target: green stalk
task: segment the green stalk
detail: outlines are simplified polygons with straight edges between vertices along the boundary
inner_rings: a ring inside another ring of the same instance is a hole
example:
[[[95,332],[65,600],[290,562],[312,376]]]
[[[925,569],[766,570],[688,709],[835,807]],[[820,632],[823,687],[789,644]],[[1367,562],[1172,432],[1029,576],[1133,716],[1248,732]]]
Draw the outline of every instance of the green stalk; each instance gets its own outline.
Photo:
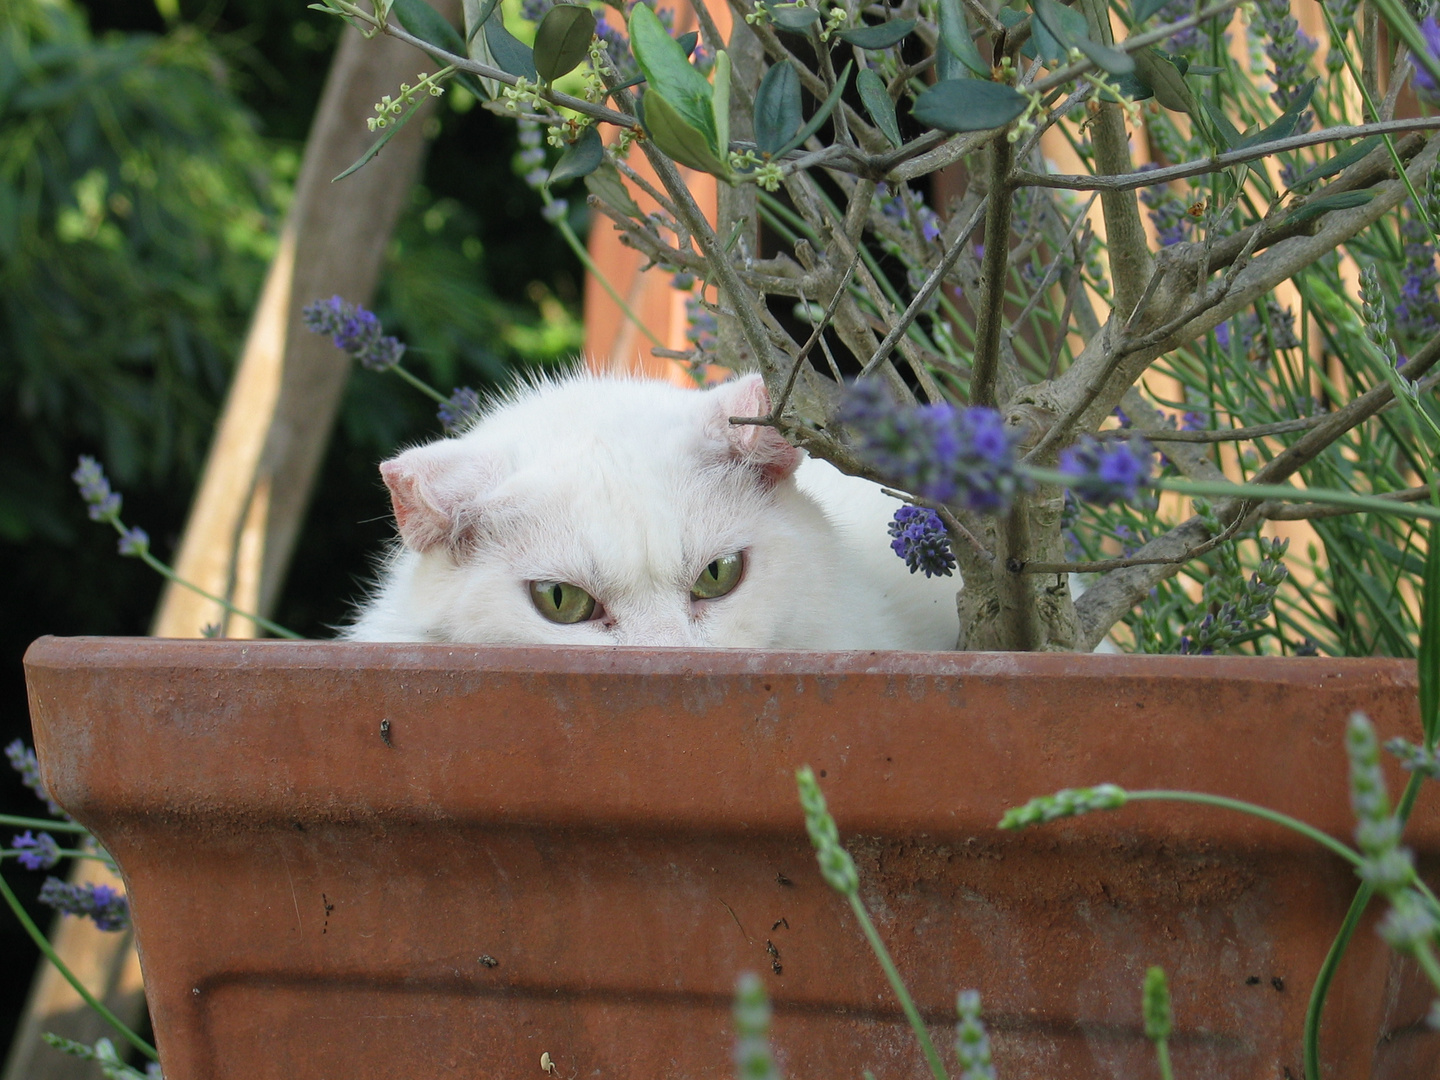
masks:
[[[1357,892],[1317,975],[1307,1008],[1303,1036],[1303,1048],[1305,1080],[1322,1080],[1319,1053],[1319,1027],[1324,1004],[1340,962],[1375,890],[1370,883],[1364,882]],[[1423,774],[1412,773],[1395,812],[1402,825],[1406,822],[1424,781]]]
[[[441,405],[448,404],[449,399],[443,395],[429,384],[404,368],[397,363],[388,369],[410,385]]]
[[[1170,801],[1194,803],[1221,807],[1252,815],[1282,826],[1307,837],[1357,867],[1362,863],[1361,856],[1342,842],[1303,821],[1263,806],[1223,796],[1179,790],[1154,789],[1126,792],[1126,801]]]
[[[24,908],[4,877],[0,875],[0,893],[35,944],[91,1009],[114,1027],[116,1031],[134,1047],[152,1061],[159,1061],[159,1055],[155,1048],[126,1025],[85,987],[65,964]]]
[[[1173,1075],[1168,1047],[1168,1041],[1162,1039],[1155,1043],[1158,1064],[1161,1080],[1173,1080]]]
[[[39,829],[51,832],[64,832],[80,834],[89,834],[89,830],[84,826],[78,823],[53,819],[43,819],[0,814],[0,826],[29,829]]]
[[[921,1046],[935,1080],[948,1080],[946,1071],[922,1018],[888,952],[857,893],[849,892],[846,896],[864,934],[884,972]]]
[[[655,335],[640,319],[600,270],[591,258],[586,247],[574,232],[566,219],[562,215],[555,223],[563,238],[585,268],[597,281],[617,305],[625,317],[658,348],[663,349],[669,347]],[[547,189],[540,189],[546,207],[552,205],[554,200]]]
[[[278,637],[294,640],[303,640],[302,636],[264,617],[244,611],[229,601],[208,592],[181,577],[170,567],[145,550],[139,557],[151,568],[169,580],[219,605],[228,612],[250,620],[267,631]]]

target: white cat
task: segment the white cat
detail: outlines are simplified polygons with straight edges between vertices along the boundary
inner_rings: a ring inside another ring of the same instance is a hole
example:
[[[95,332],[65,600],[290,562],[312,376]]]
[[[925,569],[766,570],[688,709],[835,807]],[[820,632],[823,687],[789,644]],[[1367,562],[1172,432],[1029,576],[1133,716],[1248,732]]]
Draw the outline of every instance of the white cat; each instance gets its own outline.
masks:
[[[388,558],[376,587],[342,636],[350,640],[824,649],[953,649],[958,635],[957,576],[931,579],[912,574],[890,549],[886,526],[898,504],[870,482],[848,476],[790,446],[770,427],[729,425],[729,417],[767,415],[769,398],[760,376],[743,377],[701,393],[660,382],[576,375],[518,390],[461,435],[412,448],[379,467],[392,496],[401,543]]]

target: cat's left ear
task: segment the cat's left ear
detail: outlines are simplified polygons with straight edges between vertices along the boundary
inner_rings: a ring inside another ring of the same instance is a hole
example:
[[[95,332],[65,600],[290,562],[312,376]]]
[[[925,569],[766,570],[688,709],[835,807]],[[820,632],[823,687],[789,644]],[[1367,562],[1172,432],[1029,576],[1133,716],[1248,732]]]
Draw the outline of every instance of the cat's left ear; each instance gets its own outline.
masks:
[[[715,432],[728,447],[732,458],[756,470],[768,487],[777,484],[794,473],[803,458],[802,452],[789,444],[775,428],[761,425],[734,425],[729,422],[731,417],[767,417],[771,410],[770,396],[760,374],[751,374],[729,381],[708,392],[716,407],[711,421]]]

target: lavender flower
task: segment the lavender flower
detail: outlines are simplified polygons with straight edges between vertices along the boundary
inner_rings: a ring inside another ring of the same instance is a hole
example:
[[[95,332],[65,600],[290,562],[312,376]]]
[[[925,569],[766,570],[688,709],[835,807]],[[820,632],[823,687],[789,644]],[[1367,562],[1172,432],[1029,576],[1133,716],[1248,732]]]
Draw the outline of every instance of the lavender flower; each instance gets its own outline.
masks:
[[[1359,5],[1359,0],[1322,0],[1323,5],[1333,20],[1335,30],[1326,58],[1326,68],[1332,74],[1336,74],[1345,68],[1345,61],[1341,46],[1354,29],[1355,18]]]
[[[849,387],[836,419],[857,434],[861,452],[876,468],[917,493],[944,502],[959,502],[970,509],[987,512],[1003,512],[1017,493],[1028,488],[1028,481],[1017,470],[1015,439],[996,410],[977,407],[959,409],[946,403],[909,408],[896,405],[876,380],[866,380]]]
[[[138,527],[122,529],[117,545],[119,554],[123,556],[140,556],[149,551],[149,538],[145,530]]]
[[[535,23],[539,23],[554,5],[554,0],[522,0],[520,14],[523,19]]]
[[[1247,580],[1240,571],[1214,574],[1206,581],[1201,600],[1208,612],[1197,622],[1193,621],[1185,626],[1180,638],[1178,652],[1183,655],[1213,655],[1254,636],[1256,625],[1270,616],[1272,598],[1289,573],[1282,560],[1288,548],[1288,540],[1261,537],[1258,541],[1263,560]],[[1206,523],[1218,531],[1218,519]]]
[[[1392,367],[1398,366],[1400,361],[1397,348],[1390,331],[1386,306],[1377,274],[1373,266],[1364,266],[1360,273],[1360,288],[1364,326],[1367,338],[1385,355]]]
[[[780,1074],[775,1062],[768,1038],[771,1015],[771,1009],[760,978],[752,972],[741,973],[737,982],[733,1012],[737,1036],[734,1053],[737,1076],[745,1080],[779,1080]]]
[[[1427,67],[1417,59],[1413,84],[1419,96],[1424,100],[1433,103],[1440,98],[1440,87]],[[1419,26],[1431,58],[1440,56],[1440,26],[1433,15],[1429,15]]]
[[[359,305],[351,305],[337,295],[327,300],[317,301],[302,309],[303,324],[313,332],[331,335],[335,347],[349,354],[368,370],[383,371],[398,366],[406,347],[393,336],[384,336],[377,316]]]
[[[895,512],[893,521],[888,526],[892,550],[905,561],[912,574],[922,570],[926,577],[951,576],[956,563],[943,522],[934,510],[912,506],[903,506]]]
[[[1440,299],[1437,295],[1440,276],[1435,267],[1436,251],[1424,222],[1411,202],[1400,224],[1405,259],[1402,270],[1403,278],[1399,300],[1394,304],[1395,327],[1397,334],[1412,339],[1427,338],[1440,329]]]
[[[92,918],[101,931],[116,931],[128,928],[131,922],[127,897],[110,886],[102,884],[71,885],[55,877],[49,877],[41,888],[38,899],[42,902],[66,914]]]
[[[469,427],[480,415],[482,408],[478,392],[468,387],[455,388],[448,400],[439,406],[437,417],[446,435],[459,433]]]
[[[1071,486],[1079,497],[1104,505],[1118,500],[1132,501],[1137,497],[1139,489],[1150,479],[1152,447],[1144,438],[1134,437],[1124,442],[1103,442],[1087,435],[1083,440],[1060,454],[1059,470],[1071,479]]]
[[[1271,98],[1280,109],[1286,109],[1298,96],[1304,82],[1309,61],[1316,51],[1316,42],[1298,29],[1298,23],[1290,13],[1290,0],[1258,0],[1257,7],[1261,29],[1268,40],[1264,50],[1274,66],[1269,74],[1275,88]]]
[[[962,1069],[961,1080],[995,1080],[996,1074],[993,1064],[989,1037],[981,1018],[981,1000],[977,991],[962,991],[957,997],[957,1011],[959,1018],[955,1042],[957,1058]]]
[[[91,520],[113,522],[118,520],[123,498],[117,493],[113,492],[102,468],[94,458],[82,454],[77,468],[71,475],[71,479],[77,484],[82,498],[89,506],[89,516]]]
[[[25,746],[20,739],[15,739],[5,747],[5,755],[11,765],[20,775],[22,783],[35,794],[37,798],[46,803],[48,809],[51,814],[58,817],[68,817],[62,809],[49,795],[40,777],[38,761],[33,750]]]
[[[718,349],[718,321],[714,313],[708,310],[698,297],[689,297],[685,302],[687,320],[686,337],[700,353],[715,353]]]
[[[12,839],[12,847],[15,851],[18,861],[28,870],[50,869],[60,861],[61,855],[59,845],[49,833],[42,831],[37,837],[28,830]]]
[[[1140,198],[1149,209],[1149,217],[1156,230],[1158,240],[1162,247],[1169,246],[1185,241],[1190,230],[1191,222],[1185,202],[1176,195],[1167,184],[1158,184],[1151,187],[1140,189]],[[1146,169],[1159,167],[1150,164]]]
[[[1125,805],[1128,797],[1124,789],[1112,784],[1101,784],[1091,788],[1064,789],[1052,795],[1035,798],[1023,806],[1006,810],[997,826],[1003,829],[1017,829],[1100,810],[1120,808]]]

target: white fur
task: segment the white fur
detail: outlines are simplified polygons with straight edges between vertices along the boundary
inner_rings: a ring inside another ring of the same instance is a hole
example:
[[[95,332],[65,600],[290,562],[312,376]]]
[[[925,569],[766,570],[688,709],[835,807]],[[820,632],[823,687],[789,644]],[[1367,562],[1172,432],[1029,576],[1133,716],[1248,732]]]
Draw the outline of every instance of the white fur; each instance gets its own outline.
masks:
[[[755,375],[700,393],[656,382],[578,375],[528,388],[500,403],[465,434],[412,449],[381,467],[395,500],[403,544],[391,553],[373,593],[343,636],[351,640],[828,649],[950,649],[956,645],[958,576],[932,579],[912,574],[890,549],[886,526],[897,504],[877,487],[791,449],[769,428],[728,425],[730,415],[756,415],[769,408],[763,385]],[[529,592],[533,581],[564,581],[583,587],[602,605],[605,617],[569,626],[549,622],[534,609]],[[745,552],[745,576],[729,595],[712,600],[692,601],[690,586],[710,561],[735,551]]]

